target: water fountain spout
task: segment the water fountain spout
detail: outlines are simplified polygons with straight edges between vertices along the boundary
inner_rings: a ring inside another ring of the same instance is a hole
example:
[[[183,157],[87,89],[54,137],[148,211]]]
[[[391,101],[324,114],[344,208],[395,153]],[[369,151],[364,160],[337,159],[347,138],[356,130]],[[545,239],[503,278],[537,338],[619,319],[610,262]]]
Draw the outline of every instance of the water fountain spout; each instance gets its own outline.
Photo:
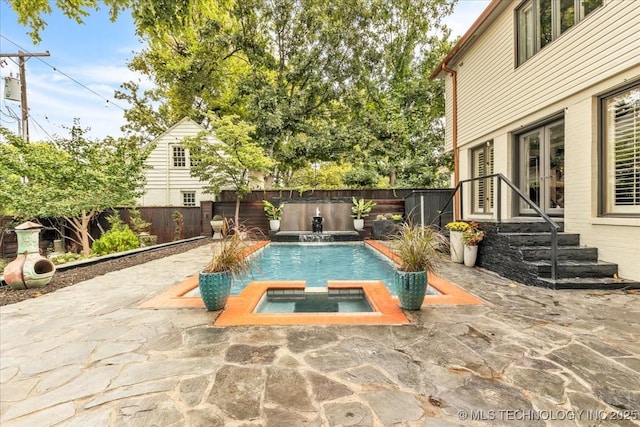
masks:
[[[324,217],[317,215],[312,218],[312,232],[315,233],[322,233],[323,231],[323,225],[322,227],[323,222],[323,218]]]

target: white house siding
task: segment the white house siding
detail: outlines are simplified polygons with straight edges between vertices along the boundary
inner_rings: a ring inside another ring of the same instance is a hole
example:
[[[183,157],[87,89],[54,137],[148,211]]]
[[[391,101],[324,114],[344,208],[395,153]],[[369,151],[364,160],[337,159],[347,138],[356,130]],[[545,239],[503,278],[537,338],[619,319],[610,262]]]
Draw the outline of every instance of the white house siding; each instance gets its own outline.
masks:
[[[448,64],[458,72],[458,140],[461,180],[471,176],[470,149],[490,139],[494,140],[494,172],[500,172],[512,179],[517,167],[513,163],[513,135],[523,128],[555,114],[565,114],[565,230],[581,234],[581,244],[598,248],[600,260],[618,263],[620,277],[640,280],[640,218],[598,218],[598,97],[640,77],[640,1],[611,0],[539,52],[519,67],[515,68],[515,50],[514,9],[521,2],[514,2],[464,53]],[[447,75],[447,147],[452,148],[452,96],[451,77]],[[511,206],[509,192],[503,190],[503,209]],[[470,191],[466,191],[465,206],[471,206]]]
[[[478,135],[508,124],[539,111],[544,107],[559,101],[604,79],[638,64],[640,53],[640,2],[621,0],[607,2],[607,3],[539,52],[519,67],[515,69],[514,9],[520,2],[512,2],[513,6],[502,13],[490,28],[473,44],[472,49],[452,64],[458,75],[458,137],[460,145],[476,139]],[[447,77],[447,90],[451,90],[451,79]],[[446,139],[451,146],[451,133]]]
[[[172,145],[181,143],[184,137],[195,136],[204,129],[191,119],[185,118],[161,135],[154,141],[155,147],[147,160],[147,164],[152,167],[146,173],[147,181],[145,187],[145,193],[138,201],[138,206],[183,206],[182,192],[191,191],[196,193],[196,206],[200,205],[200,201],[213,200],[213,195],[203,193],[203,184],[196,178],[190,176],[187,157],[187,166],[183,168],[174,168],[172,161]]]

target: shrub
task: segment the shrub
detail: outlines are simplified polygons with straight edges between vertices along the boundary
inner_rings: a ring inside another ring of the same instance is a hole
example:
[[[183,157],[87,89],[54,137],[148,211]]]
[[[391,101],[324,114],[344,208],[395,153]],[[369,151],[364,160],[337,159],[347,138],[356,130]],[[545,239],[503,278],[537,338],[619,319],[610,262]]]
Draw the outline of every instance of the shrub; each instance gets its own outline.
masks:
[[[83,255],[70,252],[60,254],[50,259],[54,264],[59,265],[86,258]]]
[[[129,209],[131,229],[136,233],[140,233],[149,232],[152,224],[151,222],[145,221],[141,216],[141,212],[137,209],[133,208]]]
[[[126,251],[140,247],[137,235],[126,225],[123,227],[119,227],[107,231],[97,240],[93,242],[92,250],[97,256]]]
[[[174,235],[173,240],[175,241],[183,239],[184,237],[183,229],[184,225],[184,217],[182,213],[178,211],[173,211],[172,216],[174,223]]]

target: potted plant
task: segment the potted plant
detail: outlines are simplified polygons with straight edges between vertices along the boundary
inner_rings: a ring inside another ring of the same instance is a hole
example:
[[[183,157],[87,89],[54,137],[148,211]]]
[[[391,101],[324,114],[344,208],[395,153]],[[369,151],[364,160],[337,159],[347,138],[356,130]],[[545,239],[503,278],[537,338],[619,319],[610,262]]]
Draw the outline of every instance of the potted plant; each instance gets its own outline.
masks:
[[[268,201],[263,199],[263,207],[266,214],[269,220],[270,228],[271,231],[278,231],[280,228],[280,221],[283,215],[284,203],[282,203],[277,207]]]
[[[450,245],[451,261],[458,263],[463,263],[464,250],[464,246],[462,240],[462,236],[463,232],[469,228],[469,223],[462,221],[454,221],[446,224],[445,227],[450,233]]]
[[[375,202],[371,201],[366,201],[363,199],[357,199],[354,197],[352,197],[352,215],[351,215],[354,219],[354,230],[360,231],[364,229],[364,218],[368,216],[372,209],[376,204]]]
[[[465,266],[473,267],[476,261],[478,249],[478,244],[485,238],[485,232],[481,230],[478,223],[473,220],[466,231],[463,232],[462,239],[464,246],[464,253],[463,257]]]
[[[219,215],[214,215],[210,223],[214,233],[212,238],[218,238],[218,239],[222,237],[222,231],[224,224],[224,220],[223,216]]]
[[[250,268],[251,259],[245,256],[245,251],[247,246],[241,237],[241,233],[235,231],[234,233],[213,243],[212,248],[212,257],[206,266],[199,274],[198,284],[202,300],[209,311],[222,310],[225,306],[229,296],[233,277],[245,272]]]
[[[403,221],[403,216],[400,214],[392,214],[390,217],[393,222],[397,224]]]
[[[375,219],[372,224],[372,234],[374,240],[379,240],[388,239],[390,235],[394,233],[396,225],[399,221],[397,221],[393,218],[397,215],[387,214],[384,215],[380,214]],[[399,214],[400,218],[403,217]]]
[[[428,272],[434,270],[442,259],[447,243],[446,237],[434,228],[422,226],[415,226],[407,222],[398,227],[398,232],[393,238],[392,250],[401,262],[396,271],[394,279],[395,290],[400,302],[400,307],[407,310],[419,310],[425,297],[428,280]]]

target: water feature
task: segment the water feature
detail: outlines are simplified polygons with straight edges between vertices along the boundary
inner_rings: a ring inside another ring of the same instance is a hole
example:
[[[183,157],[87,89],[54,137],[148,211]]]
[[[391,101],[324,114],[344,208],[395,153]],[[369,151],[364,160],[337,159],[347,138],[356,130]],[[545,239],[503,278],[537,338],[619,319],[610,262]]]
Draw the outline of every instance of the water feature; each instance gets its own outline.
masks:
[[[322,233],[323,231],[323,217],[321,216],[316,216],[312,217],[312,232],[315,233]]]
[[[314,233],[312,234],[300,234],[298,237],[300,242],[331,242],[335,241],[334,234],[326,234]]]
[[[339,201],[316,201],[312,202],[286,202],[281,221],[280,232],[309,232],[313,231],[313,224],[312,220],[314,216],[322,218],[322,226],[323,232],[332,231],[353,231],[353,221],[351,217],[351,201],[347,202]]]

